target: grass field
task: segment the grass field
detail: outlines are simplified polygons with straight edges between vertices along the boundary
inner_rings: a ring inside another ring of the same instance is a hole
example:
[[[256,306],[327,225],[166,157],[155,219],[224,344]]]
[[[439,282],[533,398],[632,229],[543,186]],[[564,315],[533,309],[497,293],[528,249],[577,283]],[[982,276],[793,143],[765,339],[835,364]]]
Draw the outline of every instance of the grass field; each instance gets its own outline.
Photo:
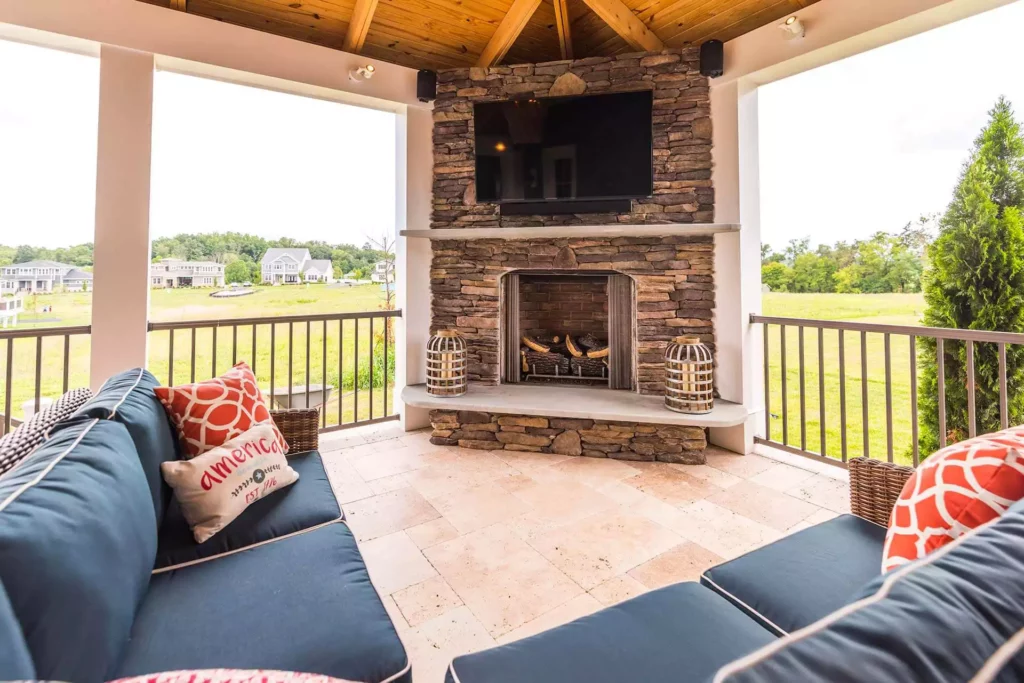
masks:
[[[377,318],[371,338],[370,320],[358,320],[358,356],[356,321],[313,323],[308,327],[303,323],[258,325],[253,346],[253,326],[220,327],[215,335],[211,328],[196,330],[194,345],[191,330],[175,330],[172,367],[170,330],[149,333],[148,368],[163,382],[182,382],[209,377],[227,370],[236,361],[246,360],[254,367],[260,384],[266,389],[307,384],[307,363],[310,383],[334,386],[333,396],[325,411],[328,425],[339,424],[339,416],[344,423],[355,421],[358,400],[358,419],[373,418],[395,412],[393,395],[388,395],[386,412],[383,385],[384,359],[384,321]],[[152,290],[150,319],[159,322],[305,315],[383,310],[384,296],[380,286],[334,287],[325,284],[294,287],[258,287],[254,295],[225,299],[210,298],[210,289]],[[91,318],[91,294],[61,293],[26,301],[27,314],[19,322],[19,329],[87,325]],[[34,400],[36,364],[36,340],[24,339],[13,342],[11,414],[20,418],[24,401]],[[41,396],[58,397],[63,387],[64,337],[48,337],[42,341]],[[89,386],[90,339],[86,334],[69,338],[68,386]],[[0,414],[5,406],[6,347],[0,346]],[[394,320],[389,322],[388,393],[393,385]],[[273,339],[273,382],[271,378],[271,335]],[[42,312],[42,306],[52,306],[52,312]],[[289,373],[289,337],[292,363]],[[374,373],[371,392],[370,367]]]
[[[796,328],[786,327],[786,405],[788,416],[787,442],[838,458],[842,452],[839,331],[824,330],[822,338],[824,392],[819,383],[819,336],[815,329],[806,330],[804,336],[805,425],[801,425],[799,332]],[[885,377],[884,335],[870,334],[866,341],[867,373],[861,371],[861,335],[855,332],[845,332],[846,412],[846,444],[849,457],[857,457],[865,452],[862,392],[866,376],[867,396],[867,451],[875,457],[886,458],[888,452]],[[919,326],[924,306],[923,298],[920,294],[850,295],[790,294],[772,293],[763,297],[764,314],[772,316]],[[893,441],[894,460],[908,464],[912,456],[910,343],[908,337],[892,336],[890,349],[892,385]],[[771,438],[783,441],[783,424],[781,330],[773,324],[769,330]],[[825,411],[823,450],[821,408],[823,403]]]

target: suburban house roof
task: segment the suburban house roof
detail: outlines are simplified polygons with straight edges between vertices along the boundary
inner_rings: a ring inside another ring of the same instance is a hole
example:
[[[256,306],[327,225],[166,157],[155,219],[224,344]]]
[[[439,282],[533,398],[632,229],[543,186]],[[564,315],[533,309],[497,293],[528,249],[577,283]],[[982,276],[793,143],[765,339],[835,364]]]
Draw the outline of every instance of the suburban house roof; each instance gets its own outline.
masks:
[[[433,69],[543,62],[552,60],[609,56],[625,53],[695,45],[712,38],[727,41],[814,4],[817,0],[586,0],[458,0],[435,0],[372,2],[345,0],[289,3],[285,0],[230,0],[177,2],[172,0],[140,0],[152,4],[295,39],[419,69]]]
[[[30,268],[58,268],[66,270],[70,270],[74,268],[74,266],[54,261],[46,260],[35,260],[21,263],[14,263],[3,267],[6,268],[11,267]]]
[[[268,264],[286,256],[301,264],[305,261],[310,259],[310,254],[308,249],[302,248],[269,248],[263,256],[261,260],[261,264]]]
[[[329,273],[333,271],[333,266],[332,261],[328,259],[314,260],[311,259],[307,264],[303,272],[307,272],[311,270],[315,270],[320,273],[325,274]]]
[[[93,280],[93,273],[76,268],[74,268],[64,275],[64,280]]]

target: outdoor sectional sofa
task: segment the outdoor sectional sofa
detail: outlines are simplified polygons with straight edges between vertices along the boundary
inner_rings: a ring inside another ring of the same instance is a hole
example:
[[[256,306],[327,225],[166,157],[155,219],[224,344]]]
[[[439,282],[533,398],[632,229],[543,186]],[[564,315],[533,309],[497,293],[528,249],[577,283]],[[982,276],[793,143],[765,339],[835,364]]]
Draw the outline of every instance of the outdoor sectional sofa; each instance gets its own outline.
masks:
[[[139,368],[114,377],[70,419],[52,428],[48,440],[0,480],[0,680],[38,679],[92,682],[172,670],[218,668],[267,669],[316,673],[363,682],[411,682],[410,665],[405,650],[368,575],[353,534],[347,526],[316,447],[316,411],[284,411],[272,415],[292,448],[288,463],[301,475],[295,485],[256,502],[222,532],[198,545],[160,473],[160,463],[178,457],[178,441],[152,389],[159,385],[153,375]]]

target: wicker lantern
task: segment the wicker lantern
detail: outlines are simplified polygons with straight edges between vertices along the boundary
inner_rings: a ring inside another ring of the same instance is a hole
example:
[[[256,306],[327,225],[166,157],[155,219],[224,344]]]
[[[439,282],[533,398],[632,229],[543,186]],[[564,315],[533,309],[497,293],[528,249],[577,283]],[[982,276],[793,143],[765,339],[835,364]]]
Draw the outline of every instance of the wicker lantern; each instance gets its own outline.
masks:
[[[429,394],[437,396],[459,396],[465,394],[467,389],[467,346],[465,340],[454,330],[442,330],[430,338],[427,348],[426,387]]]
[[[665,403],[667,408],[676,412],[691,414],[705,414],[711,412],[714,404],[713,389],[713,358],[710,350],[695,336],[682,336],[674,339],[667,348],[665,357],[666,373],[666,392]]]

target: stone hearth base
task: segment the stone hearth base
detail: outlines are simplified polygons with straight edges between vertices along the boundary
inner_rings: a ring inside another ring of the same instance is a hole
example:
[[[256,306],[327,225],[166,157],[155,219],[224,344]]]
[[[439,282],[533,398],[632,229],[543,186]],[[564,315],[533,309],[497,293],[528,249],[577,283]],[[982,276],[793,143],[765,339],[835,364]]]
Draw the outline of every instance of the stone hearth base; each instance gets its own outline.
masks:
[[[437,445],[450,445],[473,449],[536,452],[637,461],[655,461],[698,465],[705,463],[706,435],[702,428],[599,420],[537,417],[472,411],[431,410],[430,415],[433,431],[431,442]]]

